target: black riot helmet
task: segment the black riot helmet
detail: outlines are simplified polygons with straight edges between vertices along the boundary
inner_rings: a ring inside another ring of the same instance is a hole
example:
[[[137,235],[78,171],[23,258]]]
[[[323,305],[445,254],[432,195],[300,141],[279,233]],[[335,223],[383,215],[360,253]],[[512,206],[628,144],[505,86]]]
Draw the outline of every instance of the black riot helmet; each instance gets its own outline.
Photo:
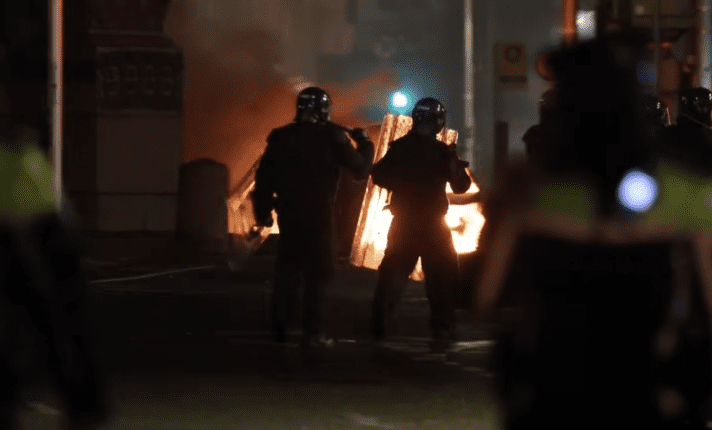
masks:
[[[316,87],[308,87],[300,92],[297,98],[296,108],[297,110],[295,121],[320,122],[329,121],[331,116],[332,102],[328,94],[320,88]]]
[[[444,105],[436,99],[431,97],[427,97],[419,100],[415,105],[412,111],[413,128],[417,133],[435,136],[445,127],[446,121],[446,110]]]
[[[691,117],[707,126],[711,126],[712,120],[709,115],[712,111],[712,92],[705,88],[698,87],[698,88],[681,89],[679,96],[680,106],[680,115],[685,115]]]
[[[668,120],[668,108],[664,102],[655,96],[644,94],[641,98],[643,111],[647,118],[651,119],[658,126],[667,126]]]

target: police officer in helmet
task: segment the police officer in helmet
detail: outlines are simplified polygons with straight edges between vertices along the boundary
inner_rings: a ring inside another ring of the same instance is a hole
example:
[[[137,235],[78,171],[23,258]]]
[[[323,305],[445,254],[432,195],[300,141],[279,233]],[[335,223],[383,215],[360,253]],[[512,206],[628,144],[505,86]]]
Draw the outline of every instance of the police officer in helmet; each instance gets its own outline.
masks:
[[[426,291],[431,311],[431,326],[433,333],[434,347],[441,348],[454,338],[454,304],[453,289],[458,279],[458,261],[450,230],[445,221],[449,203],[445,192],[446,184],[450,184],[455,194],[464,193],[470,188],[471,180],[465,169],[466,163],[458,159],[453,149],[437,139],[437,134],[446,127],[446,110],[444,105],[436,99],[428,97],[418,101],[412,112],[413,126],[408,134],[392,142],[386,154],[373,168],[372,179],[375,184],[390,191],[390,208],[393,218],[388,235],[388,242],[382,262],[378,269],[379,275],[373,306],[373,334],[377,342],[384,338],[408,277],[420,256],[425,276]]]
[[[286,343],[292,305],[292,288],[300,275],[304,282],[304,310],[302,347],[327,347],[333,344],[333,339],[325,333],[323,314],[325,288],[332,278],[335,263],[334,208],[341,168],[348,169],[357,180],[367,177],[373,163],[374,147],[363,129],[355,129],[348,132],[358,147],[353,147],[343,128],[330,121],[332,102],[327,93],[318,87],[309,87],[300,92],[297,98],[295,120],[291,123],[273,130],[267,138],[267,146],[256,173],[256,183],[252,196],[256,220],[262,226],[272,226],[272,210],[276,210],[280,233],[278,251],[277,271],[272,302],[272,324],[275,342]]]
[[[300,122],[325,122],[330,121],[332,106],[332,101],[325,91],[317,87],[308,87],[300,92],[297,99],[295,121]]]
[[[653,120],[654,124],[660,128],[668,126],[668,109],[665,103],[657,97],[646,94],[641,96],[644,111],[647,117]]]
[[[712,283],[709,255],[712,248],[712,216],[704,190],[712,181],[678,155],[687,144],[684,140],[666,140],[657,148],[650,130],[654,128],[656,103],[648,109],[636,76],[637,65],[644,56],[647,37],[630,34],[607,35],[563,50],[550,60],[555,69],[561,121],[559,139],[550,139],[542,170],[532,172],[528,166],[510,167],[495,195],[484,206],[486,223],[478,246],[487,251],[475,298],[478,317],[499,306],[499,332],[493,358],[497,370],[504,425],[507,429],[538,428],[705,428],[712,384],[710,317],[706,297]],[[691,163],[702,164],[706,154],[686,147]],[[685,133],[705,129],[681,117]],[[704,107],[706,96],[689,105]],[[702,123],[709,110],[694,120]]]
[[[679,95],[680,105],[680,115],[678,119],[685,121],[689,120],[708,127],[712,125],[712,121],[710,117],[712,110],[712,93],[708,89],[699,87],[686,89],[681,90]]]

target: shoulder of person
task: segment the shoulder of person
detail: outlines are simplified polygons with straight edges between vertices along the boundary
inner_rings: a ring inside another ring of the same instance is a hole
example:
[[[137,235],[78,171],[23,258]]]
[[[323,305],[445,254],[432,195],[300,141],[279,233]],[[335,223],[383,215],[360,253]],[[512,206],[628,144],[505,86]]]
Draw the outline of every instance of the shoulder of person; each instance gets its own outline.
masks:
[[[267,139],[270,140],[279,138],[282,136],[291,129],[292,124],[287,124],[287,125],[280,127],[272,129],[269,134]]]
[[[393,148],[397,150],[400,148],[406,147],[407,146],[413,142],[412,136],[408,134],[407,134],[403,136],[390,142],[388,147],[389,149]]]

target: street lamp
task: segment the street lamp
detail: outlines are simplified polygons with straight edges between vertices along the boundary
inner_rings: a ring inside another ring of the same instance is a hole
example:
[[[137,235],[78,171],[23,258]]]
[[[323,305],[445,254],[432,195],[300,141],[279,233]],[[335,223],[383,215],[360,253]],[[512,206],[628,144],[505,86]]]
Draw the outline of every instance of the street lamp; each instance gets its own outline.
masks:
[[[54,175],[54,193],[57,209],[61,211],[62,203],[62,112],[63,36],[63,0],[50,0],[48,14],[50,18],[49,27],[49,51],[48,96],[52,143],[52,156]]]

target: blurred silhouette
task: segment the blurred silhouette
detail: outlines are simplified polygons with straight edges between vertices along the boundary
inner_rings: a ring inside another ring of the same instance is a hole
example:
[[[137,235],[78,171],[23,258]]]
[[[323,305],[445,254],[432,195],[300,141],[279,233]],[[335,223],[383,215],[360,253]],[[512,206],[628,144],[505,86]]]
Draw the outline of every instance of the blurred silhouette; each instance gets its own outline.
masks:
[[[267,138],[267,147],[257,170],[255,188],[252,195],[256,222],[264,227],[273,225],[272,210],[276,209],[280,231],[277,270],[272,301],[272,318],[275,341],[285,344],[296,279],[301,275],[304,282],[304,313],[302,346],[309,347],[329,346],[334,342],[324,331],[323,310],[324,290],[332,279],[335,261],[334,236],[334,207],[341,168],[347,168],[357,180],[366,177],[373,163],[374,147],[363,129],[353,129],[348,133],[357,142],[357,150],[353,147],[344,130],[330,121],[332,102],[326,92],[319,88],[310,87],[303,90],[297,98],[295,122],[272,131]]]
[[[391,192],[389,207],[393,215],[383,259],[378,269],[379,275],[374,301],[374,319],[373,333],[377,341],[384,337],[408,278],[421,256],[425,277],[426,291],[431,311],[431,327],[433,331],[433,347],[441,349],[455,336],[454,291],[458,278],[458,259],[450,230],[444,219],[449,205],[446,194],[446,184],[450,184],[455,194],[466,193],[472,182],[465,169],[466,163],[458,159],[454,150],[435,137],[445,127],[446,111],[444,104],[432,98],[423,98],[416,103],[412,112],[413,125],[408,134],[392,142],[386,154],[374,167],[372,173],[373,183]]]
[[[46,90],[43,73],[38,73],[35,59],[44,57],[46,66],[46,25],[23,27],[10,24],[19,17],[12,15],[13,9],[6,8],[3,15],[6,19],[0,29],[0,305],[5,326],[0,341],[0,429],[16,429],[19,423],[17,415],[23,381],[19,373],[17,336],[11,329],[29,323],[28,327],[47,340],[31,362],[46,364],[55,380],[57,392],[66,412],[66,424],[68,429],[95,429],[108,419],[108,409],[87,314],[88,287],[81,262],[81,250],[77,236],[66,215],[58,212],[54,196],[52,168],[42,148],[46,142],[41,129],[46,109],[46,98],[33,96]],[[31,369],[41,374],[44,369]]]
[[[556,91],[552,89],[546,91],[542,96],[539,102],[539,123],[529,128],[522,137],[525,147],[528,160],[539,164],[543,161],[542,158],[545,153],[543,146],[548,141],[555,139],[554,134],[560,129],[556,116],[557,112],[556,101]]]
[[[593,41],[560,50],[548,60],[556,77],[558,130],[547,136],[540,170],[529,165],[511,166],[506,179],[484,205],[487,222],[480,242],[488,259],[476,290],[475,305],[481,316],[497,317],[502,326],[495,355],[506,428],[705,428],[712,378],[709,329],[710,310],[708,292],[712,285],[709,257],[712,218],[707,199],[693,185],[710,182],[711,177],[699,175],[690,165],[674,160],[673,141],[657,142],[653,130],[660,127],[659,115],[651,116],[634,74],[647,40],[636,34],[610,33]]]
[[[664,102],[660,98],[650,95],[645,94],[642,97],[643,108],[645,113],[653,122],[657,128],[669,127],[669,113],[668,108]]]

